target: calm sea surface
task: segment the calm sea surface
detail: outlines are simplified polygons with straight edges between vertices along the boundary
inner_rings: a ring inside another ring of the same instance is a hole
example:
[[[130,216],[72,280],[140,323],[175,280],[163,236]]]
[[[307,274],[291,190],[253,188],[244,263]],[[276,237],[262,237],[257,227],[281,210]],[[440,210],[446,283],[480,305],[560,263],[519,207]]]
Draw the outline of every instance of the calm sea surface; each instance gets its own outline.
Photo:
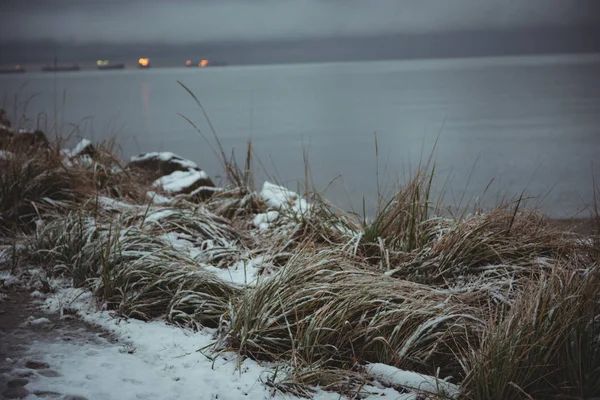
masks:
[[[436,164],[437,192],[445,191],[445,203],[457,206],[480,200],[485,207],[522,192],[539,197],[543,210],[557,217],[571,216],[590,204],[593,198],[593,177],[600,183],[600,56],[558,56],[447,60],[375,62],[181,69],[98,71],[53,74],[29,73],[20,76],[0,75],[1,104],[12,116],[24,113],[32,119],[24,125],[52,127],[54,123],[63,133],[100,140],[115,136],[125,157],[141,152],[166,150],[194,160],[212,176],[221,175],[220,164],[204,140],[178,113],[192,119],[205,134],[211,133],[198,107],[177,81],[185,84],[200,98],[225,148],[243,157],[247,140],[251,139],[260,164],[256,164],[259,180],[267,174],[294,189],[305,176],[303,153],[307,154],[314,184],[339,205],[361,211],[363,196],[371,206],[377,196],[377,175],[384,191],[389,191],[433,151]],[[378,158],[375,149],[375,132],[378,143]]]

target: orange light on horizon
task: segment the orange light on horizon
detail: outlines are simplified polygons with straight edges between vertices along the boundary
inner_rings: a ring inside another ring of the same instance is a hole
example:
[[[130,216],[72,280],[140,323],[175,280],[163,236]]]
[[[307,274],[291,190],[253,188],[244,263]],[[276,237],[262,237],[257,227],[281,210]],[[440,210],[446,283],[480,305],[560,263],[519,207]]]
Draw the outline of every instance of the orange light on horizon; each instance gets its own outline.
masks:
[[[15,69],[18,70],[22,69],[21,68],[21,65],[17,65],[19,64],[15,65]]]
[[[204,59],[200,61],[199,66],[202,67],[206,67],[209,63],[209,61],[205,59]]]
[[[185,65],[189,67],[190,66],[192,65],[192,61],[191,60],[187,60],[185,63]]]
[[[139,66],[144,67],[148,67],[149,65],[149,58],[139,58],[138,62]]]

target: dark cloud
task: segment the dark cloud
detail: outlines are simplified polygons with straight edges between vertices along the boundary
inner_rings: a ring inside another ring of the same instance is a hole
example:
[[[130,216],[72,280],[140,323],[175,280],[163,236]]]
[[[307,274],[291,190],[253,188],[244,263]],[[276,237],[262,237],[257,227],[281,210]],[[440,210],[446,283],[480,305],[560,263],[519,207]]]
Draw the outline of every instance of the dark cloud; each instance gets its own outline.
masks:
[[[528,27],[563,27],[600,24],[600,8],[598,0],[522,0],[511,2],[507,0],[250,0],[159,1],[73,0],[5,0],[0,7],[0,36],[3,41],[46,40],[76,43],[102,42],[109,43],[185,43],[250,40],[254,41],[319,38],[324,37],[354,37],[401,34],[425,34],[471,30],[504,30]]]

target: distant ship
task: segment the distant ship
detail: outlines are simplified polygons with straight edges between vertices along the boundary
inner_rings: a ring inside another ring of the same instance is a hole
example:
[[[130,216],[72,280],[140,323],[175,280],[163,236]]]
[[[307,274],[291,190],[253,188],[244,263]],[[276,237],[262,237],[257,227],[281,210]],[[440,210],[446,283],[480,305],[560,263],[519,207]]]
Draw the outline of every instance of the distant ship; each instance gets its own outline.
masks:
[[[0,74],[23,73],[24,73],[27,71],[19,65],[15,65],[13,68],[9,69],[0,69]]]
[[[143,57],[138,59],[138,67],[141,68],[150,68],[151,66],[149,58],[148,58]]]
[[[196,66],[201,68],[217,66],[225,66],[228,64],[227,63],[220,61],[213,61],[205,59],[202,59],[199,63],[195,63],[195,62],[191,60],[187,60],[185,64],[188,67],[196,67]]]
[[[125,68],[125,64],[121,64],[123,63],[119,64],[113,64],[99,65],[96,67],[100,70],[108,70],[119,69],[123,69]]]
[[[75,71],[79,71],[81,66],[77,65],[73,65],[71,66],[46,66],[42,68],[43,73],[44,72],[62,72]]]

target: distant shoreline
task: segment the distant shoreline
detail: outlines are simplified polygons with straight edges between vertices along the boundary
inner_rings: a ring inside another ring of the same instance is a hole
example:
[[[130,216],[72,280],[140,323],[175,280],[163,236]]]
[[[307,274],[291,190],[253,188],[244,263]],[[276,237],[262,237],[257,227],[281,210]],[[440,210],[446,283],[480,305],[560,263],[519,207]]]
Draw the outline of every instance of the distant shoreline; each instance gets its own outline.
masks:
[[[395,62],[401,62],[407,65],[420,65],[438,62],[443,65],[461,64],[468,60],[470,64],[482,66],[487,65],[535,65],[543,63],[595,63],[600,62],[600,53],[559,53],[555,54],[525,55],[505,55],[462,57],[448,57],[402,58],[375,60],[316,61],[296,62],[242,63],[229,63],[225,65],[213,65],[209,68],[232,67],[282,66],[305,65],[367,64]],[[152,69],[183,69],[187,68],[184,62],[178,64],[158,58],[152,60]],[[63,65],[75,63],[81,67],[81,72],[98,71],[95,61],[86,61],[80,62],[64,60],[59,64]],[[19,64],[29,73],[41,72],[41,69],[50,64],[36,62]],[[124,69],[128,70],[139,69],[135,60],[117,59],[114,64],[124,64]],[[0,69],[12,69],[15,64],[0,64]]]

